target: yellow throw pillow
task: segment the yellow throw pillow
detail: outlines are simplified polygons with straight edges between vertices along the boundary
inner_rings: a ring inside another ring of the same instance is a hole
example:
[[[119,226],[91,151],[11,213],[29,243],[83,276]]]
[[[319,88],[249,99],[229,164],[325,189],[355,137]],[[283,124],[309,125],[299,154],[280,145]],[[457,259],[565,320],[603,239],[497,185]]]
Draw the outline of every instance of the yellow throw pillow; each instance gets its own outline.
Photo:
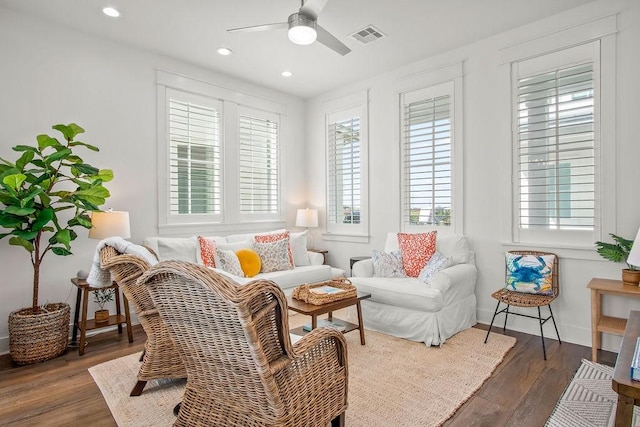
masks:
[[[261,269],[261,260],[258,254],[254,250],[250,249],[239,249],[236,253],[240,263],[241,268],[245,275],[245,277],[253,277],[259,273]]]

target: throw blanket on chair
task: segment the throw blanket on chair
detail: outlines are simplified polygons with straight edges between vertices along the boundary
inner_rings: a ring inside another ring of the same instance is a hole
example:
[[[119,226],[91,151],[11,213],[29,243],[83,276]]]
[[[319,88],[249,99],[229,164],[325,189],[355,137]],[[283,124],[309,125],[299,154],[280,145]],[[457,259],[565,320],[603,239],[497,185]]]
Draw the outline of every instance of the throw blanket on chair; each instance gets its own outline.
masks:
[[[100,251],[106,246],[111,246],[119,252],[139,256],[148,262],[152,266],[158,262],[156,258],[143,246],[134,244],[125,240],[120,237],[110,237],[100,241],[96,247],[90,271],[86,280],[93,287],[106,287],[112,284],[110,272],[106,269],[102,269],[100,265]]]

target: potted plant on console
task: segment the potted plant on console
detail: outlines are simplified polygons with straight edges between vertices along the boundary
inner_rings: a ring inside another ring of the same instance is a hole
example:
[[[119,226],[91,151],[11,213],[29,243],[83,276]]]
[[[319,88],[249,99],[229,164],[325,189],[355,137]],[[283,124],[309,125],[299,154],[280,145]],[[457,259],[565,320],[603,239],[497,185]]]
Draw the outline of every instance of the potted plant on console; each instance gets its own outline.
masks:
[[[106,323],[109,319],[109,310],[104,308],[107,302],[113,301],[114,293],[114,288],[103,288],[105,289],[100,289],[93,292],[94,302],[97,303],[100,309],[95,311],[94,318],[95,323]]]
[[[623,262],[627,263],[628,268],[622,270],[622,280],[624,284],[636,286],[640,283],[640,270],[635,266],[628,263],[629,254],[635,241],[629,240],[611,233],[610,235],[613,239],[615,243],[610,243],[599,241],[595,242],[597,247],[597,252],[605,259],[615,262]]]
[[[63,353],[67,346],[69,331],[70,306],[65,303],[51,303],[40,305],[38,298],[42,260],[49,253],[61,256],[72,255],[70,243],[77,238],[75,227],[91,228],[90,211],[98,211],[110,193],[102,184],[114,178],[111,170],[98,168],[86,163],[73,151],[80,148],[98,151],[96,147],[74,139],[85,130],[72,122],[68,125],[59,124],[52,127],[63,135],[63,142],[49,135],[38,135],[36,145],[16,145],[12,149],[21,155],[13,162],[0,158],[0,228],[0,239],[7,237],[10,245],[21,247],[29,254],[33,269],[32,306],[12,312],[9,317],[10,354],[14,362],[20,364],[35,363],[56,357]]]

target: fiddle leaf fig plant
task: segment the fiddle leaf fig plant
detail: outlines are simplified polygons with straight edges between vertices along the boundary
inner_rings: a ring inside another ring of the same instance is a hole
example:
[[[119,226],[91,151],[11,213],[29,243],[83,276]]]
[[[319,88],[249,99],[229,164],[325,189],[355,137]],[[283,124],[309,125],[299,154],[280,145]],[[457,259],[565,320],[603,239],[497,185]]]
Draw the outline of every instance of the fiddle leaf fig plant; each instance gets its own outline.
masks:
[[[611,233],[610,234],[615,243],[609,243],[600,241],[596,241],[597,253],[606,259],[615,262],[626,262],[634,242]],[[637,269],[632,265],[627,263],[628,269],[633,271]]]
[[[0,233],[0,239],[7,237],[10,245],[21,247],[29,253],[33,269],[33,293],[32,310],[34,314],[39,312],[38,295],[41,262],[49,252],[61,256],[72,255],[70,243],[78,237],[74,229],[79,227],[91,229],[90,211],[99,211],[111,193],[102,184],[113,179],[113,172],[108,169],[99,169],[85,162],[76,152],[80,148],[99,152],[97,147],[74,139],[85,130],[74,123],[66,125],[60,124],[51,127],[63,135],[60,140],[45,134],[37,136],[35,145],[17,145],[12,148],[20,156],[13,162],[0,157],[0,226],[4,232]]]

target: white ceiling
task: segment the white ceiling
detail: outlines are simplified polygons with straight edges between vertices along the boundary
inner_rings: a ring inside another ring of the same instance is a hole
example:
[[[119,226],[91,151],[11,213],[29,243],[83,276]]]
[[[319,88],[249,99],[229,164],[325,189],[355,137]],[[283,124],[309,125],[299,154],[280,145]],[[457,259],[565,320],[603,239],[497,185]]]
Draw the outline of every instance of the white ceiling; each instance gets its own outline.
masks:
[[[377,75],[401,66],[543,18],[587,3],[593,0],[329,0],[317,22],[352,49],[348,55],[342,56],[317,43],[307,46],[298,46],[288,40],[286,30],[246,33],[228,33],[226,29],[268,23],[285,22],[288,16],[299,9],[301,2],[293,0],[35,0],[0,0],[0,5],[89,33],[122,42],[241,78],[268,87],[305,98],[311,97],[340,86]],[[347,36],[367,25],[373,25],[386,34],[386,38],[364,45]],[[116,19],[106,17],[101,11],[104,6],[115,6],[123,15]],[[215,50],[221,46],[232,48],[233,54],[227,57],[219,56]],[[285,78],[280,74],[284,69],[294,73],[293,77]]]

